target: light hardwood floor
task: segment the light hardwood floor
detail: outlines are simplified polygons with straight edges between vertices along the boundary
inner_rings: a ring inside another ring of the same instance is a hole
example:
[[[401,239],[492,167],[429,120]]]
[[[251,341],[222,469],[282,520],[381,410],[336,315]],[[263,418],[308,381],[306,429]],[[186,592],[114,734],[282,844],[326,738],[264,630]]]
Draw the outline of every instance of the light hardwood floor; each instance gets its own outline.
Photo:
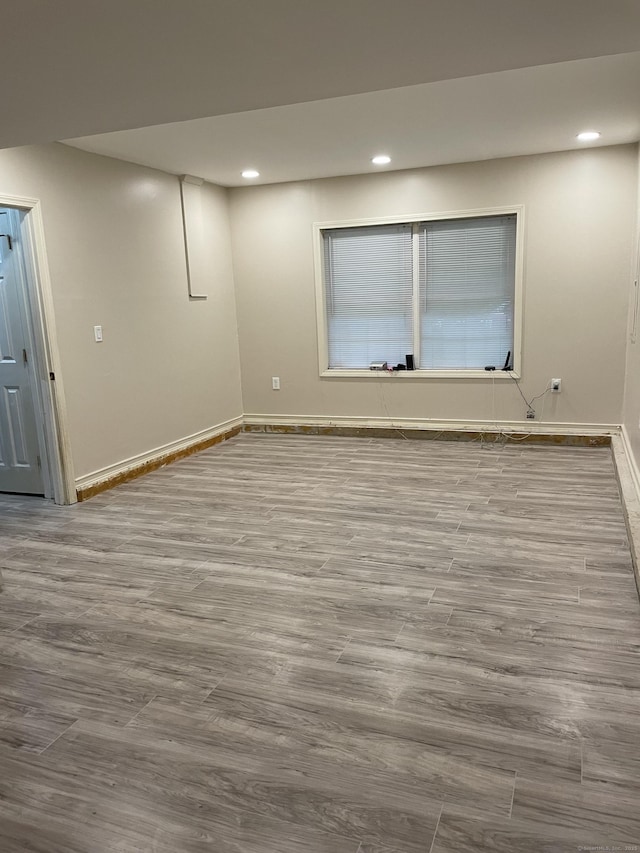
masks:
[[[4,585],[0,598],[0,852],[5,853],[386,853],[565,853],[602,846],[640,850],[640,612],[610,450],[345,438],[244,435],[72,508],[59,508],[37,500],[0,496],[0,544]]]

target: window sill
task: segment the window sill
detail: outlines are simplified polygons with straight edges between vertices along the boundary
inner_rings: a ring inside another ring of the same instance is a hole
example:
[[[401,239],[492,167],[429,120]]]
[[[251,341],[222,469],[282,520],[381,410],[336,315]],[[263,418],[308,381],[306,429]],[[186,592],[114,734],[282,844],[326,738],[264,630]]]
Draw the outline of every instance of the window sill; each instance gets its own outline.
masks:
[[[320,373],[320,378],[345,379],[359,378],[364,379],[399,379],[403,381],[412,380],[451,379],[503,380],[511,378],[521,379],[520,373],[514,370],[507,372],[500,369],[492,371],[470,369],[458,370],[417,370],[409,371],[405,370],[397,371],[358,369],[328,369]]]

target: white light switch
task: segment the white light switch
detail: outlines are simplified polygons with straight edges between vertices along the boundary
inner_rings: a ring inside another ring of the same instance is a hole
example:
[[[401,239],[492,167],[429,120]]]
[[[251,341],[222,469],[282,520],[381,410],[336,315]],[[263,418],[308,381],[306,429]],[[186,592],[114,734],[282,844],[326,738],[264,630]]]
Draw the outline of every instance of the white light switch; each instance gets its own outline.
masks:
[[[103,336],[102,327],[101,325],[98,325],[94,326],[94,333],[95,341],[98,342],[102,342],[103,340]]]
[[[272,389],[275,390],[280,390],[280,378],[278,377],[272,377]]]

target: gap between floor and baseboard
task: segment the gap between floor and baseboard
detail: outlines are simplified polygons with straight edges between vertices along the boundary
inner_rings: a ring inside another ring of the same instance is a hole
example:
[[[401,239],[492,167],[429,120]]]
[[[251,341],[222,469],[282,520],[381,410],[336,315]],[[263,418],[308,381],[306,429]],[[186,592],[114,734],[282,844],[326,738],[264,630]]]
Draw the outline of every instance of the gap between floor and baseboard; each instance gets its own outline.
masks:
[[[77,479],[76,488],[78,501],[83,501],[107,490],[224,441],[238,434],[242,428],[243,417],[238,417],[208,429],[96,471]]]
[[[490,441],[501,437],[522,443],[548,444],[574,446],[608,446],[611,442],[611,436],[620,433],[620,426],[608,424],[530,423],[519,421],[506,421],[494,422],[454,420],[442,421],[433,420],[350,417],[338,417],[290,416],[250,414],[244,416],[243,430],[247,432],[266,432],[290,434],[329,435],[341,435],[357,437],[406,438],[425,440],[471,441],[485,438]]]
[[[335,435],[428,440],[471,441],[484,438],[489,441],[503,437],[522,443],[531,443],[576,446],[605,446],[611,444],[612,436],[620,434],[620,426],[600,424],[539,424],[531,425],[520,422],[425,421],[418,419],[374,419],[347,417],[326,418],[313,416],[247,415],[232,419],[208,429],[88,474],[76,480],[77,497],[81,501],[237,435],[240,431],[319,435]]]

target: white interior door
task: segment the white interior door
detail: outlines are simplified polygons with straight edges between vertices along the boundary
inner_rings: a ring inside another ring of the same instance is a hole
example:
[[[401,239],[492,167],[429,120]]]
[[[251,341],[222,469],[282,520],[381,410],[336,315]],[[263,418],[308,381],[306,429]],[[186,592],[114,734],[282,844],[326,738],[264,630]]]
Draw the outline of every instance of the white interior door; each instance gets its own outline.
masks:
[[[0,208],[0,492],[11,492],[29,494],[44,494],[44,489],[38,432],[34,402],[33,374],[30,368],[31,350],[26,297],[18,252],[19,227],[15,211]]]

